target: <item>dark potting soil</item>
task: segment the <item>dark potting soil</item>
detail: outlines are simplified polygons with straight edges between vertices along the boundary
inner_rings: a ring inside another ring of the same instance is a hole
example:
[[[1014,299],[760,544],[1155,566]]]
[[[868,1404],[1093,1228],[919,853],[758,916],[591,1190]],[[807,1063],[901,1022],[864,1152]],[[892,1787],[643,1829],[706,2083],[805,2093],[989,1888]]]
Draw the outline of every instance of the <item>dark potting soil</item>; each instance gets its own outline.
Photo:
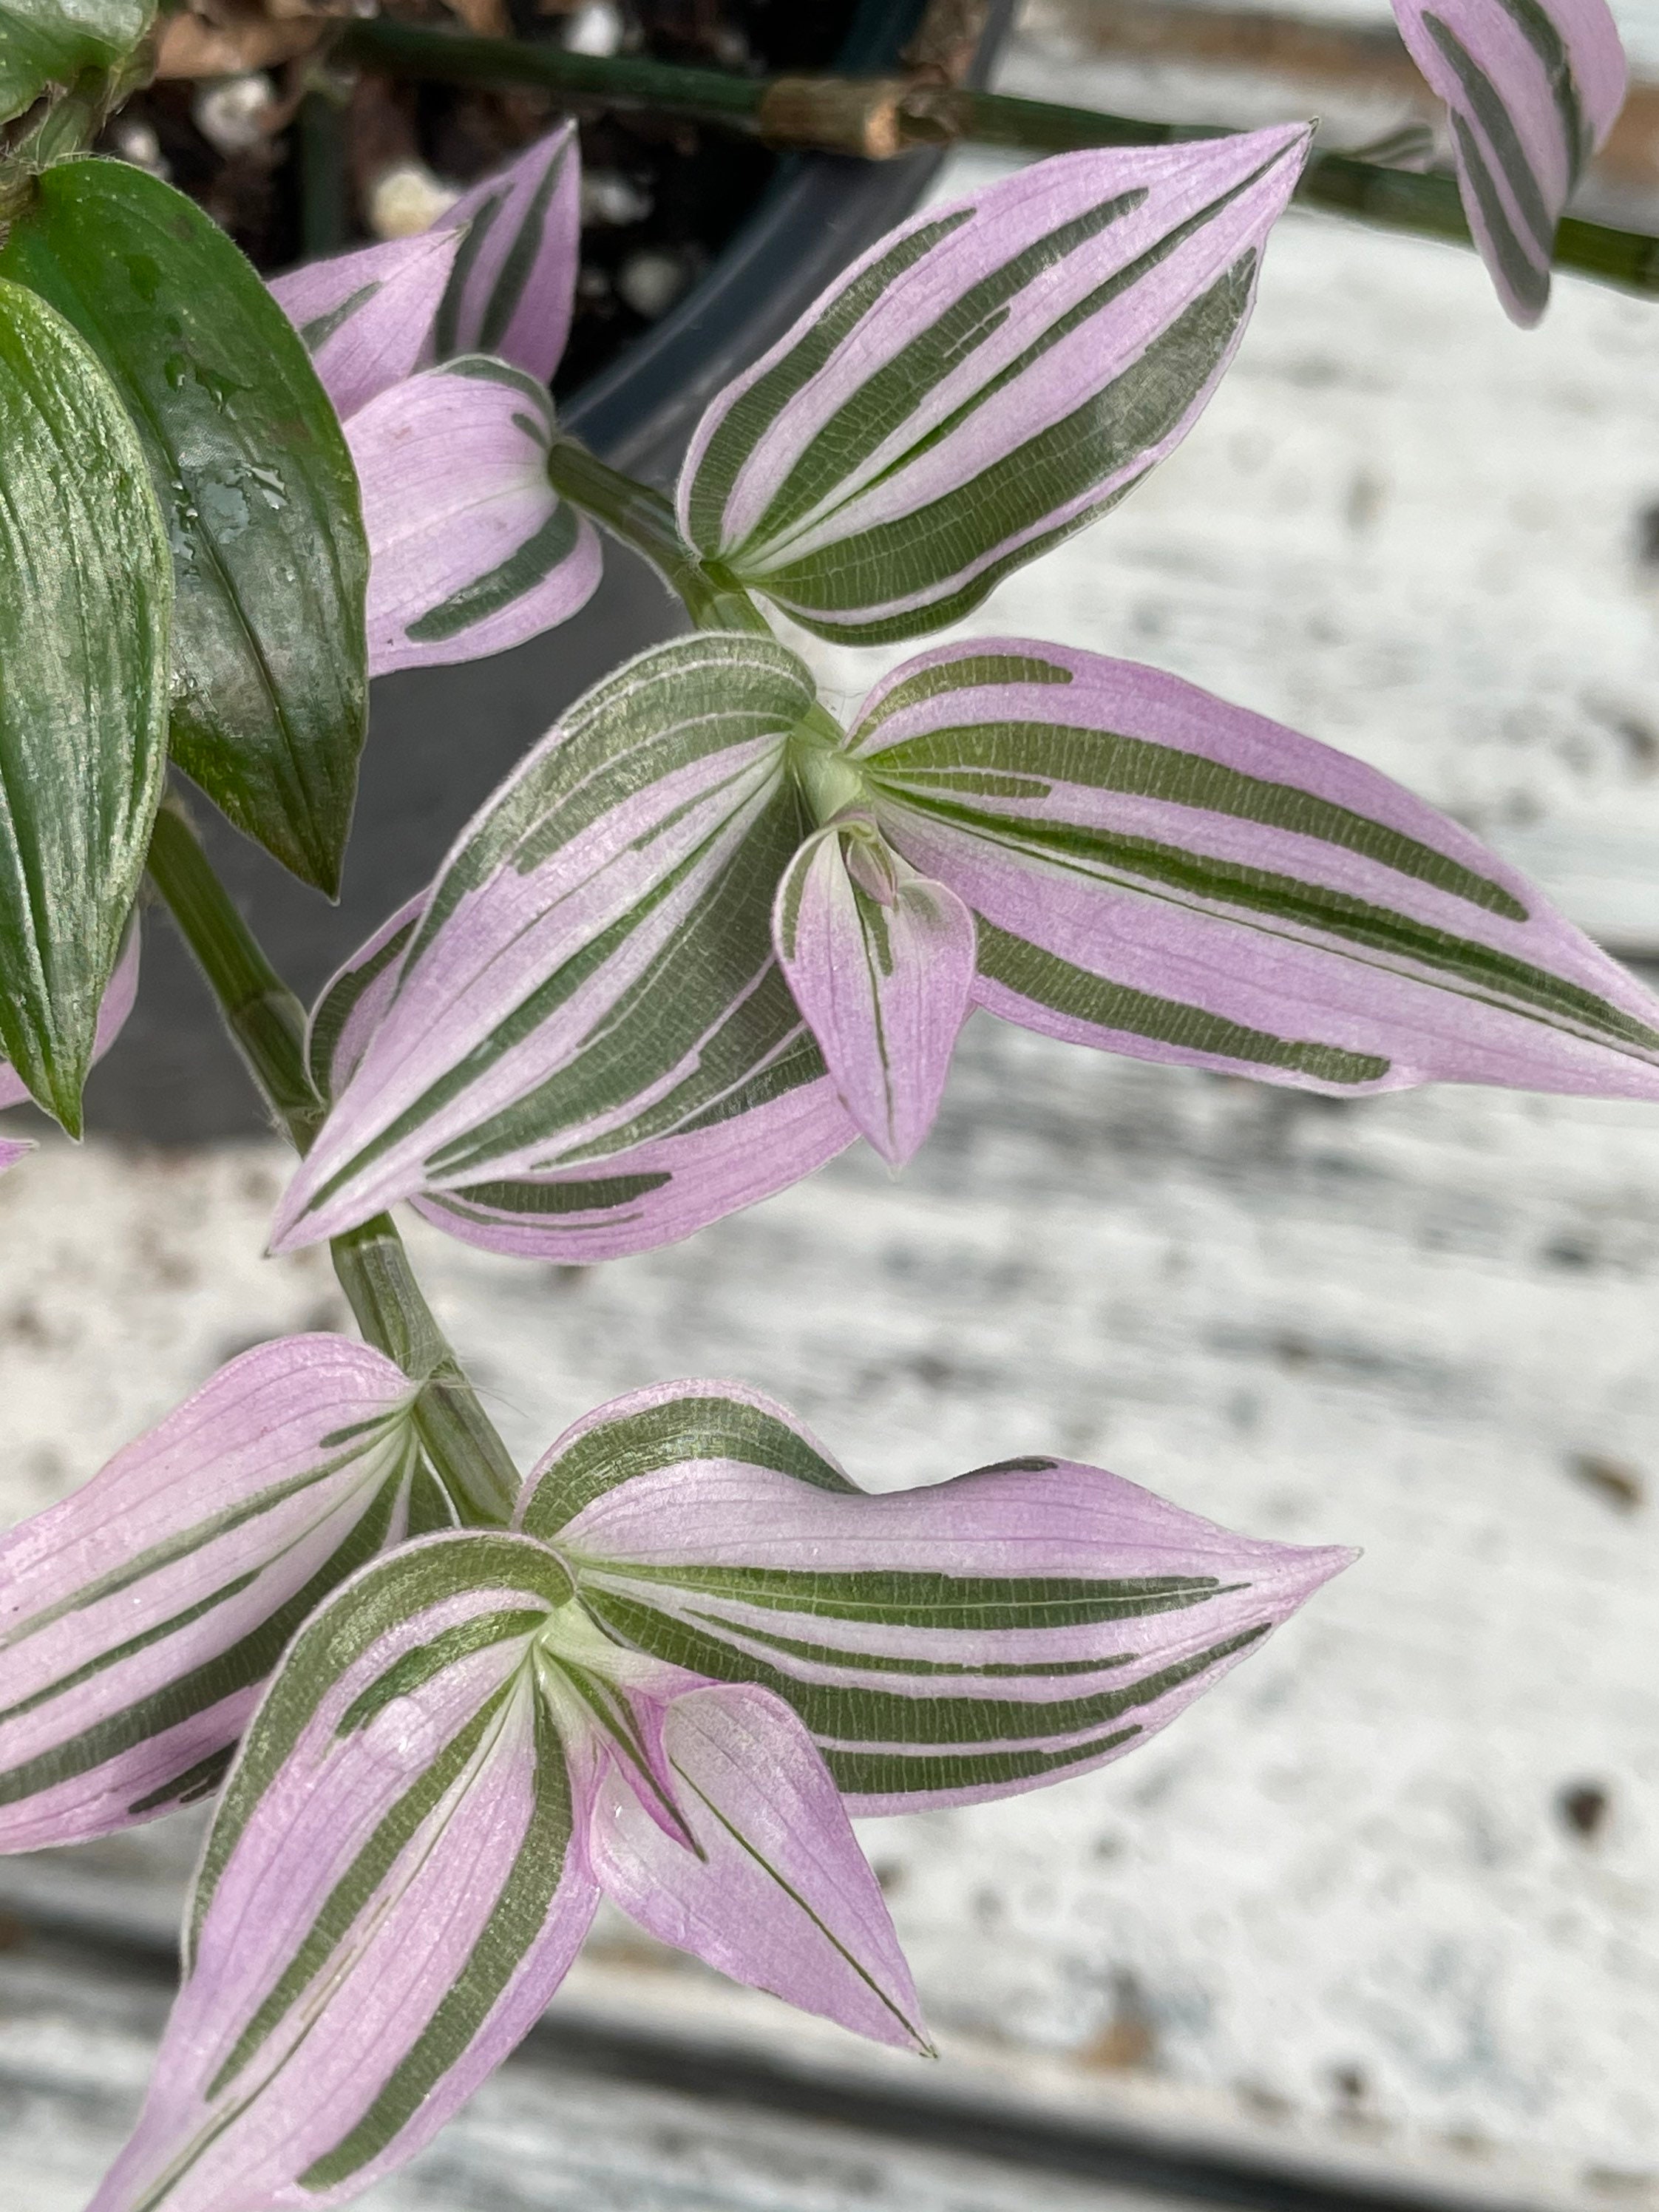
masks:
[[[361,71],[337,111],[314,96],[301,109],[301,64],[270,71],[273,116],[289,119],[239,151],[224,152],[201,127],[201,84],[177,80],[155,83],[128,103],[106,139],[107,150],[125,153],[151,131],[163,173],[222,222],[264,274],[276,273],[305,257],[308,160],[313,249],[318,241],[316,162],[337,165],[330,251],[371,241],[364,207],[374,179],[399,161],[419,159],[447,184],[465,187],[546,131],[564,111],[556,94],[405,83]],[[585,187],[581,265],[571,337],[554,387],[561,398],[580,387],[676,302],[757,205],[781,158],[753,140],[677,119],[599,114],[580,124]],[[757,75],[834,66],[860,9],[855,0],[622,0],[623,53]],[[574,16],[538,12],[538,0],[511,0],[517,36],[556,42]],[[393,0],[385,11],[401,19],[456,24],[439,0]],[[913,12],[898,0],[893,15]]]

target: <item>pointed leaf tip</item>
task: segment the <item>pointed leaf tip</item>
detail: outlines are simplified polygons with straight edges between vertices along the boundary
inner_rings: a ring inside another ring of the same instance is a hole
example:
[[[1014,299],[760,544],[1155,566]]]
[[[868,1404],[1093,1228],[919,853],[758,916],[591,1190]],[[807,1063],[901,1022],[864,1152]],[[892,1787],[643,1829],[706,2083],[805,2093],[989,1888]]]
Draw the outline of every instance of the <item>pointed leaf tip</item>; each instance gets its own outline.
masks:
[[[171,632],[170,755],[234,823],[299,877],[331,896],[337,891],[368,714],[362,605],[368,569],[355,477],[338,422],[299,337],[239,248],[189,197],[130,163],[92,155],[58,161],[37,178],[30,206],[11,221],[0,254],[0,272],[52,301],[80,332],[112,383],[143,447],[179,581]]]
[[[118,994],[112,981],[140,883],[165,767],[173,572],[141,442],[102,364],[68,319],[24,284],[0,280],[0,448],[5,454],[5,496],[0,519],[0,664],[12,672],[0,698],[0,1102],[29,1095],[76,1137],[82,1131],[81,1088],[100,1045],[100,1004]]]
[[[767,1689],[789,1705],[817,1745],[853,1814],[910,1811],[1017,1794],[1107,1764],[1147,1741],[1285,1620],[1354,1555],[1339,1547],[1302,1548],[1236,1535],[1101,1469],[1043,1456],[1010,1461],[927,1488],[872,1497],[856,1491],[782,1409],[720,1385],[677,1385],[632,1395],[580,1423],[532,1474],[520,1510],[525,1528],[557,1543],[592,1614],[631,1647],[712,1680]]]
[[[697,1956],[731,1977],[878,2041],[931,2055],[918,1997],[881,1891],[854,1833],[833,1780],[809,1735],[783,1700],[752,1686],[707,1686],[674,1697],[661,1716],[661,1747],[697,1851],[673,1841],[651,1816],[614,1761],[599,1788],[589,1850],[595,1874],[607,1893],[647,1931]]]
[[[269,288],[303,341],[328,395],[343,422],[385,390],[414,373],[428,343],[432,324],[453,270],[461,240],[456,232],[437,231],[392,240],[304,265],[271,282]]]
[[[851,743],[883,833],[915,869],[955,889],[978,920],[978,1003],[1043,1034],[1152,1060],[1206,1066],[1342,1096],[1449,1079],[1589,1095],[1659,1098],[1659,1000],[1557,912],[1527,880],[1457,824],[1363,763],[1156,670],[1030,639],[988,638],[922,654],[895,672],[867,700]]]
[[[568,333],[580,253],[580,154],[574,124],[566,124],[535,143],[506,167],[471,187],[442,219],[460,248],[433,326],[432,357],[439,361],[474,351],[498,356],[545,385],[554,374]]]

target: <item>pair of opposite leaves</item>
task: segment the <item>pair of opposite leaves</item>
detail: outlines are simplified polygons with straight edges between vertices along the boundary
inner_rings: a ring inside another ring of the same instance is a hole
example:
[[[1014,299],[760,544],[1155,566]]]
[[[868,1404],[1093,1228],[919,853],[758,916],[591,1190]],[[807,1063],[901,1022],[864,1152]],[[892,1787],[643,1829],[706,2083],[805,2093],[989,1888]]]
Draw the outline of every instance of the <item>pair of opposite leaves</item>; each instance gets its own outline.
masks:
[[[1042,1458],[1007,1462],[924,1490],[866,1495],[784,1408],[731,1383],[664,1384],[599,1409],[561,1437],[526,1482],[509,1531],[458,1531],[418,1449],[410,1380],[368,1347],[313,1335],[247,1352],[70,1498],[0,1540],[0,1848],[25,1849],[104,1833],[216,1787],[240,1733],[190,1911],[185,1977],[138,2130],[95,2200],[95,2212],[226,2212],[343,2201],[414,2154],[532,2024],[573,1960],[602,1892],[648,1929],[744,1981],[902,2048],[927,2047],[915,1994],[886,1909],[847,1816],[977,1803],[1098,1767],[1150,1738],[1282,1622],[1351,1555],[1237,1538],[1099,1469]]]
[[[567,131],[469,193],[431,237],[303,270],[278,288],[315,352],[348,429],[375,549],[369,589],[373,666],[388,668],[500,649],[574,612],[598,579],[597,540],[550,492],[544,461],[553,429],[542,383],[563,346],[576,262],[576,154]],[[1113,502],[1190,423],[1242,328],[1254,266],[1244,254],[1233,273],[1239,313],[1185,296],[1180,283],[1140,287],[1142,360],[1035,441],[1017,437],[1022,407],[1058,396],[1054,379],[1012,376],[1019,398],[998,411],[978,393],[975,431],[1001,466],[973,469],[973,437],[957,438],[955,476],[910,468],[895,500],[848,499],[846,481],[830,482],[830,527],[799,482],[761,519],[729,501],[731,464],[746,458],[745,408],[729,409],[681,506],[689,538],[815,627],[852,638],[911,635],[966,610],[1005,572]],[[1601,0],[1468,0],[1438,14],[1401,6],[1401,29],[1452,110],[1464,195],[1476,233],[1513,313],[1536,319],[1555,218],[1587,154],[1607,133],[1623,94],[1623,57]],[[893,864],[878,857],[866,874],[887,887],[854,933],[884,939],[892,908],[924,921],[936,941],[936,989],[926,998],[935,1062],[951,988],[965,973],[966,919],[943,892],[892,891]],[[926,1103],[884,1097],[866,1049],[865,1083],[842,1069],[859,1121],[901,1154],[927,1120]],[[1182,157],[1141,157],[1115,165],[1165,186],[1167,222],[1147,252],[1152,267],[1178,240]],[[29,1064],[30,1088],[75,1123],[79,1073],[92,1040],[89,1015],[73,1067]],[[951,257],[971,268],[976,246],[1016,244],[1018,194],[990,195],[977,230]],[[878,288],[937,233],[925,217],[869,258],[856,275]],[[1073,222],[1112,222],[1125,212],[1109,156],[1094,162],[1094,206],[1073,210]],[[1012,287],[971,286],[981,312],[1004,317],[1022,289],[1018,253],[1003,257]],[[459,361],[437,380],[409,372],[471,345],[500,350],[524,376],[483,357]],[[1280,143],[1278,185],[1259,194],[1256,246],[1291,181]],[[1230,196],[1224,161],[1207,210],[1201,188],[1186,221],[1203,229]],[[885,362],[888,383],[927,374],[912,347]],[[44,1006],[11,1042],[15,1053],[55,1025]],[[53,266],[26,254],[21,274],[52,292]],[[857,895],[824,864],[849,930]],[[72,976],[40,980],[64,1003],[85,996]],[[867,1003],[849,1011],[852,1030],[869,1033],[882,1010]],[[998,530],[963,529],[968,507],[997,513]],[[854,306],[855,285],[820,303],[830,318]],[[1102,452],[1101,416],[1131,432]],[[83,866],[82,877],[131,875],[143,838],[125,870]],[[881,331],[856,312],[861,352]],[[113,956],[113,937],[90,963],[100,980]],[[1169,360],[1198,339],[1200,364]],[[973,210],[958,206],[940,215],[970,227]],[[224,752],[210,729],[190,740]],[[759,372],[722,398],[751,393]],[[1054,252],[1055,233],[1024,242]]]
[[[280,1243],[337,1233],[402,1198],[469,1240],[563,1261],[612,1256],[679,1236],[811,1170],[861,1130],[891,1160],[907,1158],[932,1121],[957,1030],[972,1002],[1064,1039],[1346,1094],[1442,1078],[1637,1096],[1659,1095],[1659,1013],[1650,997],[1476,840],[1362,765],[1156,672],[1028,640],[988,639],[925,653],[878,685],[845,734],[823,713],[803,663],[769,638],[707,634],[646,653],[580,700],[463,835],[429,893],[391,919],[328,989],[313,1018],[312,1074],[334,1109],[282,1208]],[[1066,156],[920,216],[873,251],[706,414],[681,472],[679,526],[709,564],[827,635],[876,640],[926,630],[978,600],[1000,574],[1109,507],[1186,433],[1239,342],[1263,240],[1292,189],[1306,134],[1282,130],[1164,152]],[[349,263],[303,278],[349,299]],[[349,316],[330,326],[319,361],[349,341]],[[389,420],[410,385],[380,386]]]

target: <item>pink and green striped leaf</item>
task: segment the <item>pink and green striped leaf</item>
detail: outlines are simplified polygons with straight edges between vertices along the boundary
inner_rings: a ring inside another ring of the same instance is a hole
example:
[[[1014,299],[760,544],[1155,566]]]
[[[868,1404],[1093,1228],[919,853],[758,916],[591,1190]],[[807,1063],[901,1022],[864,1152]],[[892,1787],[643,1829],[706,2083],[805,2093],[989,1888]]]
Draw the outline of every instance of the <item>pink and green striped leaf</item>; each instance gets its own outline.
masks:
[[[507,167],[471,188],[442,218],[445,231],[460,234],[459,249],[432,326],[432,356],[441,362],[462,354],[482,353],[500,356],[544,385],[552,378],[568,337],[580,254],[580,157],[575,126],[568,122],[534,144]]]
[[[1182,439],[1206,404],[1243,333],[1266,235],[1290,198],[1310,139],[1306,127],[1282,128],[1165,149],[1080,152],[1043,161],[963,200],[928,209],[863,256],[757,364],[715,398],[694,436],[679,482],[680,527],[700,554],[820,635],[864,643],[914,636],[960,618],[1006,574],[1109,509]]]
[[[699,1382],[655,1386],[602,1407],[562,1437],[532,1475],[519,1511],[520,1526],[559,1548],[591,1613],[620,1639],[696,1674],[769,1689],[799,1715],[854,1814],[896,1812],[1000,1797],[1104,1764],[1149,1738],[1260,1642],[1353,1555],[1239,1538],[1099,1469],[1042,1456],[1006,1462],[930,1488],[872,1497],[860,1492],[784,1407],[733,1384]]]
[[[979,1002],[1012,1021],[1078,1043],[1350,1096],[1439,1079],[1595,1095],[1659,1098],[1659,1002],[1470,834],[1366,765],[1158,671],[1030,641],[992,639],[934,651],[907,664],[872,693],[850,743],[875,818],[912,866],[954,888],[978,920]]]
[[[210,1790],[283,1646],[322,1597],[383,1545],[452,1516],[416,1451],[410,1382],[379,1352],[341,1338],[311,1334],[270,1342],[243,1354],[73,1494],[0,1538],[0,1849],[23,1850],[103,1834]]]
[[[878,1885],[856,1841],[835,1783],[811,1738],[787,1703],[753,1684],[694,1684],[663,1705],[656,1734],[660,1759],[688,1835],[683,1843],[652,1810],[623,1763],[613,1757],[596,1793],[589,1833],[591,1865],[605,1894],[657,1939],[690,1951],[732,1978],[875,2039],[904,2049],[931,2052],[915,1990]]]
[[[94,2212],[220,2212],[227,2204],[333,2206],[354,2197],[425,2143],[536,2021],[580,1944],[597,1898],[576,1832],[571,1778],[547,1705],[537,1691],[536,1638],[570,1590],[553,1554],[519,1537],[471,1534],[426,1539],[371,1565],[312,1617],[294,1644],[250,1725],[208,1841],[186,1935],[186,1972],[136,2134],[94,2201]]]
[[[554,412],[544,389],[522,371],[483,356],[467,356],[394,384],[351,416],[345,433],[358,476],[371,559],[367,613],[370,673],[465,660],[504,650],[569,618],[590,598],[599,581],[602,557],[593,526],[557,495],[547,475]]]
[[[654,648],[584,696],[463,833],[426,900],[353,1070],[280,1210],[275,1237],[282,1249],[334,1234],[402,1198],[416,1198],[462,1235],[568,1256],[641,1248],[692,1226],[714,1182],[756,1197],[814,1166],[852,1136],[772,952],[769,916],[775,883],[810,824],[787,763],[787,735],[813,702],[807,672],[789,651],[763,636],[706,634]]]
[[[304,342],[317,374],[343,422],[392,385],[411,375],[429,353],[432,327],[461,245],[461,234],[447,229],[430,231],[303,265],[271,283],[270,289]]]
[[[1609,134],[1625,99],[1627,70],[1619,33],[1605,0],[1394,0],[1395,16],[1407,47],[1449,113],[1461,194],[1471,230],[1507,314],[1523,328],[1537,324],[1547,304],[1556,227],[1587,163]]]
[[[855,1132],[827,1079],[793,1080],[797,1063],[787,1055],[669,1134],[647,1135],[592,1168],[501,1180],[414,1200],[417,1212],[459,1240],[517,1256],[573,1265],[608,1259],[679,1239],[810,1173],[851,1142]],[[419,921],[421,900],[397,912],[327,986],[312,1014],[307,1042],[311,1073],[319,1097],[331,1100],[342,1091],[396,990],[399,962]],[[811,1048],[803,1037],[796,1059]]]
[[[793,994],[811,1024],[840,1097],[863,1134],[892,1166],[902,1165],[921,1145],[935,1117],[957,1034],[969,1008],[975,970],[975,929],[972,915],[953,890],[915,873],[886,847],[871,823],[857,818],[835,822],[801,846],[781,879],[774,913],[774,942]]]
[[[645,1925],[746,1981],[887,2041],[924,2049],[914,1989],[885,1907],[822,1759],[790,1708],[760,1689],[711,1684],[614,1643],[586,1614],[555,1553],[523,1535],[469,1533],[418,1541],[364,1569],[313,1615],[293,1644],[249,1727],[209,1838],[185,1933],[186,1973],[136,2134],[94,2201],[93,2212],[220,2212],[226,2203],[336,2205],[359,2193],[418,2150],[533,2024],[575,1955],[602,1887]]]

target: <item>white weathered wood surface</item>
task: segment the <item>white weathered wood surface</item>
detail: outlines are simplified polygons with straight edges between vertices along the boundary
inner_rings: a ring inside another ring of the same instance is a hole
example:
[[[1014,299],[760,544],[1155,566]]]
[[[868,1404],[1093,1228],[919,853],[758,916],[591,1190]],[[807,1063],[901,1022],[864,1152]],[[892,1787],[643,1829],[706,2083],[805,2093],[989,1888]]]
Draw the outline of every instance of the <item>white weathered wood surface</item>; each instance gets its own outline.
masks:
[[[866,1833],[932,2013],[969,2064],[1003,2052],[1012,2082],[1086,2110],[1146,2110],[1311,2148],[1364,2147],[1486,2186],[1607,2207],[1655,2202],[1659,2148],[1659,1644],[1652,1596],[1659,1559],[1659,1113],[1452,1090],[1338,1106],[1216,1079],[1091,1057],[980,1022],[966,1038],[938,1137],[896,1183],[864,1154],[680,1249],[578,1274],[495,1261],[414,1230],[437,1304],[526,1459],[592,1402],[677,1373],[733,1373],[790,1400],[871,1485],[927,1481],[1003,1454],[1049,1449],[1093,1459],[1255,1533],[1364,1544],[1365,1559],[1169,1735],[1120,1767],[1006,1806],[871,1825]],[[1640,561],[1641,512],[1659,499],[1659,316],[1570,281],[1537,336],[1510,331],[1465,256],[1292,216],[1273,243],[1258,316],[1233,375],[1184,451],[1100,530],[1005,586],[970,627],[1051,635],[1154,660],[1374,760],[1540,870],[1622,945],[1659,951],[1659,584]],[[148,1156],[54,1146],[0,1183],[0,1512],[20,1515],[60,1494],[238,1348],[270,1333],[345,1321],[324,1261],[258,1258],[283,1162],[274,1146]],[[702,2197],[595,2191],[583,2203],[817,2205],[864,2201],[849,2183],[803,2194],[721,2170]],[[1573,1789],[1603,1791],[1606,1817],[1585,1835],[1561,1811]],[[881,656],[818,655],[848,699]],[[696,1972],[641,1971],[641,1989],[709,1990]],[[599,1960],[638,1960],[640,1945],[608,1923]]]

